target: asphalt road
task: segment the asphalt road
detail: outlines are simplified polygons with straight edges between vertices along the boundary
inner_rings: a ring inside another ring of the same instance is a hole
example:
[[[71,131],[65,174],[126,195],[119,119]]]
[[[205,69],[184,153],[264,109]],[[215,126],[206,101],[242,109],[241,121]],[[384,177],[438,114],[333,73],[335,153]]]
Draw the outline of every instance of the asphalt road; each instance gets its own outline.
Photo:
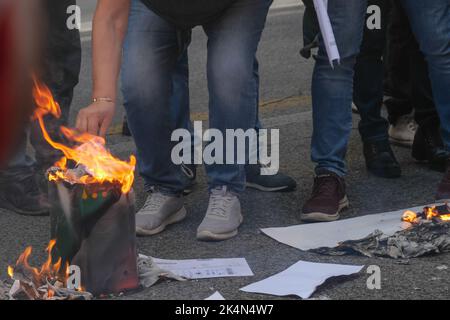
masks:
[[[355,257],[327,257],[297,250],[278,243],[262,234],[259,228],[286,226],[299,224],[298,214],[302,204],[309,194],[312,181],[313,167],[309,159],[309,148],[311,133],[311,114],[310,83],[312,62],[302,60],[299,56],[301,25],[301,9],[297,7],[272,10],[261,45],[259,56],[261,64],[261,94],[262,98],[261,117],[266,127],[280,128],[280,146],[282,171],[294,177],[298,183],[297,192],[282,194],[269,194],[248,190],[241,197],[245,220],[236,238],[220,243],[203,243],[195,240],[195,231],[205,212],[208,199],[204,171],[200,170],[196,191],[185,199],[188,215],[185,221],[170,228],[162,234],[147,238],[138,238],[139,251],[144,254],[170,259],[245,257],[254,273],[254,277],[177,282],[163,282],[149,289],[127,296],[122,299],[204,299],[218,289],[227,299],[272,299],[277,297],[240,292],[239,288],[282,271],[299,260],[348,264],[378,265],[381,269],[381,290],[368,290],[366,268],[358,275],[348,278],[334,279],[321,286],[313,297],[325,296],[332,299],[450,299],[450,269],[439,271],[438,266],[450,264],[450,254],[414,259],[405,265],[390,259]],[[411,158],[408,149],[394,147],[403,170],[402,179],[387,180],[374,177],[368,174],[365,168],[357,126],[356,115],[348,155],[350,173],[347,179],[351,208],[342,215],[347,218],[421,205],[432,202],[434,190],[440,178],[440,174],[432,172],[414,162]],[[49,237],[49,218],[26,218],[12,212],[0,211],[0,279],[6,278],[6,266],[15,262],[18,255],[26,246],[31,245],[35,248],[34,263],[41,262],[44,257],[42,253]],[[190,51],[191,61],[192,118],[203,119],[207,108],[207,97],[204,72],[205,60],[204,48],[205,42],[201,29],[196,29]],[[83,44],[83,69],[73,108],[74,112],[89,102],[90,90],[90,44],[86,40]],[[119,156],[126,157],[135,151],[130,138],[113,135],[108,138],[111,149]],[[137,178],[135,189],[139,208],[145,199],[141,179]],[[116,123],[120,123],[121,115],[117,116]]]

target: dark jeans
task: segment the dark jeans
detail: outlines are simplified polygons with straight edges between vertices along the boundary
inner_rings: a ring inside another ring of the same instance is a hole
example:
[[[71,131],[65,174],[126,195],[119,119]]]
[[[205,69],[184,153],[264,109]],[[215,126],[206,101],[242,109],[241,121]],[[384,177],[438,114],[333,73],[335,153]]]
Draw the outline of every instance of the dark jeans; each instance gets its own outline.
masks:
[[[305,6],[305,9],[303,19],[303,38],[304,46],[307,46],[312,43],[320,32],[320,29],[315,10],[312,0],[302,0]]]
[[[421,126],[430,123],[434,125],[439,125],[439,118],[433,101],[431,85],[428,73],[428,68],[427,64],[411,29],[409,20],[399,0],[391,0],[392,4],[391,17],[388,27],[387,40],[387,49],[385,61],[386,74],[385,83],[385,92],[388,97],[385,102],[388,111],[390,123],[395,124],[399,117],[415,111],[415,120]]]
[[[44,82],[50,89],[55,99],[61,107],[62,115],[60,119],[56,119],[50,116],[46,120],[46,126],[53,139],[57,141],[63,139],[59,133],[59,126],[67,124],[70,106],[73,96],[73,91],[78,82],[81,62],[81,47],[79,30],[68,30],[67,25],[67,7],[77,4],[75,0],[42,1],[45,15],[46,35],[43,39],[48,40],[43,45],[43,51],[40,68],[37,72],[39,80]],[[24,132],[21,144],[6,170],[0,174],[33,172],[35,167],[45,170],[55,162],[62,154],[53,148],[44,140],[37,122],[30,124],[29,132]],[[26,148],[29,134],[35,153],[36,161],[27,155]]]
[[[386,119],[381,116],[381,109],[383,102],[383,80],[384,76],[383,63],[383,58],[385,50],[386,36],[386,30],[388,22],[389,0],[370,0],[367,5],[377,5],[381,10],[381,29],[370,29],[365,25],[363,39],[360,52],[356,60],[355,68],[353,100],[359,111],[361,118],[359,125],[360,134],[364,142],[388,141],[388,123]]]

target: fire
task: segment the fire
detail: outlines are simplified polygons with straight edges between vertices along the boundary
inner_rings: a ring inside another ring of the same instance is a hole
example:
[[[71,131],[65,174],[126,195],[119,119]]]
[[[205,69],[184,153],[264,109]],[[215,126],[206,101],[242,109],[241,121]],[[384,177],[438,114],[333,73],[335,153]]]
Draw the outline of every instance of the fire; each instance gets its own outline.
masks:
[[[435,206],[431,207],[426,207],[424,208],[422,213],[416,213],[412,211],[405,211],[402,217],[402,221],[408,222],[411,223],[419,223],[420,219],[429,220],[437,219],[446,222],[446,221],[450,221],[450,214],[440,214],[438,208]]]
[[[418,218],[416,213],[408,210],[409,211],[404,212],[402,219],[402,220],[406,222],[413,223],[417,222]]]
[[[12,278],[14,278],[15,272],[16,270],[20,270],[20,272],[30,278],[29,280],[38,287],[42,286],[48,281],[56,279],[62,280],[65,282],[66,279],[60,279],[62,273],[66,277],[68,265],[65,266],[66,270],[63,273],[61,269],[62,265],[61,258],[59,258],[57,262],[53,264],[52,251],[56,244],[56,240],[51,240],[48,245],[46,249],[47,255],[47,259],[40,269],[30,266],[29,262],[28,260],[32,253],[32,247],[27,247],[24,251],[19,257],[16,263],[15,267],[8,266],[8,275]]]
[[[426,209],[425,207],[425,212],[426,218],[427,220],[431,220],[435,217],[439,216],[439,214],[436,209],[436,207],[427,207]]]
[[[44,137],[47,142],[54,148],[61,151],[65,156],[54,165],[62,169],[49,175],[49,181],[58,181],[62,180],[74,183],[89,184],[99,184],[108,183],[120,185],[122,193],[127,193],[131,190],[134,179],[134,171],[136,164],[136,158],[132,155],[128,162],[115,158],[106,148],[106,141],[101,137],[85,133],[80,133],[72,129],[64,127],[60,128],[63,135],[69,140],[74,143],[74,147],[67,146],[61,143],[56,142],[51,138],[46,129],[44,121],[44,116],[49,115],[59,118],[61,115],[61,110],[48,88],[34,79],[34,85],[33,94],[37,107],[33,117],[38,121]],[[87,173],[81,177],[75,177],[67,173],[67,165],[69,159],[78,165],[82,165],[86,169]]]

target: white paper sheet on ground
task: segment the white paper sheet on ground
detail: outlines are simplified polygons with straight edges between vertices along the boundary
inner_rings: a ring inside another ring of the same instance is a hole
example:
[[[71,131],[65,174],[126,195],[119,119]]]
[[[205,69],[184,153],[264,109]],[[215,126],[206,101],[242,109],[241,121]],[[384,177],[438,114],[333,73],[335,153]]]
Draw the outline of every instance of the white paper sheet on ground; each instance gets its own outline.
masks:
[[[245,258],[217,259],[200,259],[178,260],[170,260],[153,258],[153,260],[161,269],[173,272],[175,274],[190,279],[220,278],[223,277],[239,277],[252,276],[254,275],[249,266]]]
[[[213,300],[217,301],[221,300],[225,300],[225,298],[219,293],[221,292],[216,291],[214,294],[209,297],[203,300]]]
[[[284,271],[261,281],[249,285],[239,290],[246,292],[259,293],[281,296],[296,295],[304,299],[308,298],[313,294],[317,287],[324,283],[328,279],[332,277],[350,275],[360,272],[364,266],[341,265],[335,264],[312,263],[310,262],[300,261],[295,264]]]
[[[332,67],[333,67],[333,62],[337,60],[338,63],[340,63],[340,56],[338,48],[332,27],[328,13],[328,0],[314,0],[314,6],[316,11],[319,24],[322,36],[329,60]]]
[[[308,250],[323,247],[335,247],[341,242],[348,240],[356,240],[364,238],[376,230],[380,230],[387,236],[391,236],[396,232],[410,227],[410,224],[401,221],[401,217],[406,210],[411,210],[415,212],[423,211],[423,206],[413,208],[377,214],[368,215],[355,218],[347,219],[331,222],[298,225],[287,227],[262,229],[263,233],[276,240],[287,245],[303,250]]]

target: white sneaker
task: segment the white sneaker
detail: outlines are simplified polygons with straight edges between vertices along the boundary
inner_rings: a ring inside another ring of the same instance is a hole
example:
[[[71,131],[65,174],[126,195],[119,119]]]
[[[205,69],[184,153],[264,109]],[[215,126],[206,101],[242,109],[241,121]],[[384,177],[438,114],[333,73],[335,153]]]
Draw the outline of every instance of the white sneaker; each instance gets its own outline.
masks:
[[[225,186],[221,188],[213,189],[210,196],[209,204],[206,215],[204,219],[198,228],[197,233],[197,239],[205,241],[216,241],[225,240],[233,237],[238,234],[238,229],[243,220],[243,215],[242,217],[240,202],[237,196],[227,190]]]
[[[148,197],[142,209],[136,214],[136,234],[142,236],[148,236],[157,234],[163,231],[168,225],[173,224],[182,220],[186,217],[186,211],[184,204],[183,197],[179,197],[166,195],[159,192],[152,192]]]
[[[417,130],[417,125],[412,116],[408,114],[403,116],[398,119],[396,125],[390,125],[389,130],[389,138],[391,143],[402,146],[411,147],[413,143],[415,134]]]

